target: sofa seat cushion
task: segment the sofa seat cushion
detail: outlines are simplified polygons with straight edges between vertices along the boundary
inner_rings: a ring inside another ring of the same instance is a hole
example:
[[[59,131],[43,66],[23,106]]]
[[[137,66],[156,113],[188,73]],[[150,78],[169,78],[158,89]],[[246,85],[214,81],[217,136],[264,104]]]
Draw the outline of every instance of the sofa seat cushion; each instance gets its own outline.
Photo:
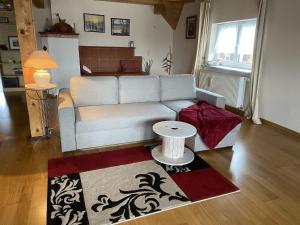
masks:
[[[126,104],[110,105],[90,106],[80,107],[76,108],[76,133],[83,133],[94,132],[102,130],[120,129],[125,128],[135,127],[148,126],[156,122],[164,120],[176,120],[176,113],[161,103],[154,103],[138,103]]]
[[[161,103],[163,104],[169,108],[177,113],[178,113],[183,109],[195,104],[198,101],[196,100],[177,100],[173,101],[165,101]]]

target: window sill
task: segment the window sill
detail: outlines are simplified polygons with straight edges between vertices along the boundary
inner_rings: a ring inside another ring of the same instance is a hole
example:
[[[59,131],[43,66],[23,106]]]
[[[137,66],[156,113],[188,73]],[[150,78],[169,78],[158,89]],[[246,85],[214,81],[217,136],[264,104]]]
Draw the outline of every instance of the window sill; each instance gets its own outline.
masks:
[[[224,73],[237,76],[244,77],[250,77],[251,73],[251,70],[235,68],[223,66],[219,66],[207,65],[203,67],[205,71],[209,71],[219,73]]]

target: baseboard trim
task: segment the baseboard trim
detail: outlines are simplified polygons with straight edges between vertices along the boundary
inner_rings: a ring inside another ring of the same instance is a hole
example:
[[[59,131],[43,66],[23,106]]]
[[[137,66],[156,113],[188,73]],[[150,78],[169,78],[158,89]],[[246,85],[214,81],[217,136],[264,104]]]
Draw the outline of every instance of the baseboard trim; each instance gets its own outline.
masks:
[[[244,117],[244,111],[241,110],[237,108],[227,105],[225,105],[225,109],[240,116]]]
[[[276,123],[270,121],[263,118],[261,118],[262,123],[275,129],[282,133],[287,134],[289,135],[300,139],[300,133],[299,133],[288,128],[282,126]]]

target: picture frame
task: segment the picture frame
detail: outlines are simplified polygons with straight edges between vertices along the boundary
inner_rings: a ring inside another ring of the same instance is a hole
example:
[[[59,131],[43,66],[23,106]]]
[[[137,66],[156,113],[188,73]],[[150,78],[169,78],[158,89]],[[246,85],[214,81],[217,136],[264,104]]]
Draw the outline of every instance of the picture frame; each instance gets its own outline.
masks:
[[[84,31],[87,32],[105,33],[105,17],[104,15],[94,14],[85,13],[83,14],[84,20]]]
[[[0,24],[8,24],[9,23],[9,19],[10,18],[6,17],[1,16],[0,19]]]
[[[12,11],[13,9],[13,0],[0,0],[0,11]]]
[[[12,50],[18,50],[20,49],[18,37],[16,36],[8,36],[9,49]]]
[[[130,36],[130,19],[112,18],[111,19],[111,35],[118,36]]]
[[[197,16],[195,15],[196,16],[191,16],[186,18],[186,39],[194,39],[196,38],[197,28]]]

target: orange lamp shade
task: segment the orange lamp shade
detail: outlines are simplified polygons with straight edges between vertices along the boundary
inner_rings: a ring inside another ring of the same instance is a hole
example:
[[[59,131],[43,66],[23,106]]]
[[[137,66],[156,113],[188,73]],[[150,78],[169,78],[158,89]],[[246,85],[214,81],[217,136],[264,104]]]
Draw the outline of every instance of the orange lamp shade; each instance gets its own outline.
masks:
[[[40,69],[53,68],[57,68],[58,66],[54,59],[51,57],[49,55],[47,51],[42,51],[38,50],[40,51],[35,51],[32,53],[31,54],[24,64],[24,67]]]

